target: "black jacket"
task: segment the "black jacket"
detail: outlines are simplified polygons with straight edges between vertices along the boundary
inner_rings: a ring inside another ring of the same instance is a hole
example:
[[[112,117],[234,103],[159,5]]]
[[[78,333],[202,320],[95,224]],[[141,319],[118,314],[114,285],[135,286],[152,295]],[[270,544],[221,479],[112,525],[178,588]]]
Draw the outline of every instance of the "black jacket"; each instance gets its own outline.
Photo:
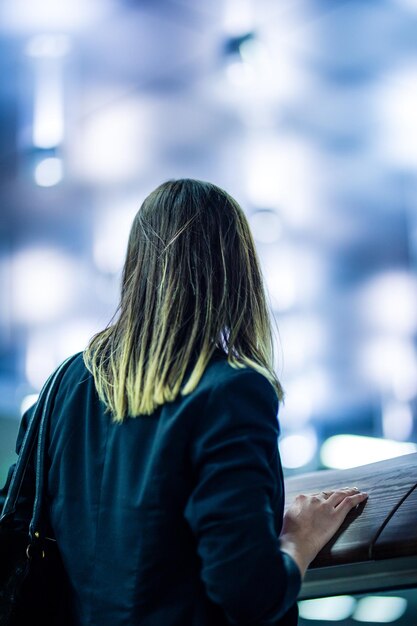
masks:
[[[277,417],[278,401],[271,385],[265,377],[250,368],[236,370],[230,366],[222,355],[216,353],[194,392],[158,408],[153,415],[127,419],[123,424],[114,424],[98,398],[93,379],[79,354],[65,374],[55,399],[50,426],[48,490],[50,521],[71,582],[74,623],[79,626],[221,626],[228,624],[295,626],[298,614],[296,600],[301,582],[299,569],[290,556],[280,551],[278,538],[281,530],[284,499],[284,485],[277,443],[279,428]],[[17,445],[19,450],[29,412],[23,417]]]

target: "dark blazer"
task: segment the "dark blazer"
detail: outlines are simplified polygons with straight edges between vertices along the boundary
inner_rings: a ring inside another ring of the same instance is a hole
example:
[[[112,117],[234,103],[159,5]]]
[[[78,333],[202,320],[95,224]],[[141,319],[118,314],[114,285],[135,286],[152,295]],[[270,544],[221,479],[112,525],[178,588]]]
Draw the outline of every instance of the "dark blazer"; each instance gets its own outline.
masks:
[[[50,427],[48,489],[48,503],[51,523],[70,581],[75,625],[80,626],[155,626],[296,625],[298,615],[296,599],[301,583],[300,571],[290,556],[280,551],[279,543],[284,503],[284,484],[277,444],[279,429],[277,417],[278,401],[272,386],[266,378],[251,368],[237,370],[231,367],[221,353],[216,353],[194,392],[158,408],[152,415],[128,419],[122,424],[113,423],[96,393],[93,378],[84,365],[81,353],[71,364],[64,376],[54,402]],[[17,445],[18,450],[30,411],[22,419]]]

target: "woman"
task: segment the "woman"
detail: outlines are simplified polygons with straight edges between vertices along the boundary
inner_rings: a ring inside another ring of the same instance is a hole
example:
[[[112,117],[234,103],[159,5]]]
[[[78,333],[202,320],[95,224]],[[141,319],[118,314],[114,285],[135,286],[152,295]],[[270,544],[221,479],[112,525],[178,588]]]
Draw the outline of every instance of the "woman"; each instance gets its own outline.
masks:
[[[284,393],[273,369],[271,329],[258,259],[245,214],[227,193],[208,182],[180,180],[164,183],[147,197],[133,221],[123,273],[121,299],[116,320],[96,336],[66,371],[56,397],[50,426],[48,489],[50,522],[70,580],[73,623],[80,626],[220,626],[228,624],[297,624],[296,600],[306,568],[339,527],[348,512],[367,496],[352,489],[298,497],[283,518],[284,486],[277,441],[279,433],[278,404]],[[22,421],[20,442],[28,413]]]

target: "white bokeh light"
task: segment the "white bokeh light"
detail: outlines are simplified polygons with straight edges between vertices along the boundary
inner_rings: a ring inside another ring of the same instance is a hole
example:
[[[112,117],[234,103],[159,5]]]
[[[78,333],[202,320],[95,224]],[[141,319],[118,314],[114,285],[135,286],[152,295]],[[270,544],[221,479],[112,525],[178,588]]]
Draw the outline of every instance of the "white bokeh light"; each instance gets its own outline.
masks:
[[[410,438],[413,430],[413,414],[409,404],[393,400],[382,402],[382,425],[384,437],[395,440],[404,441]]]
[[[86,347],[88,342],[92,337],[96,333],[101,329],[96,319],[85,319],[81,318],[68,321],[57,326],[53,334],[55,337],[54,341],[55,349],[58,361],[62,361],[69,356],[77,352],[83,351]]]
[[[377,330],[407,335],[417,330],[417,280],[415,276],[407,272],[391,271],[376,276],[365,286],[360,298],[361,302],[362,317]]]
[[[277,257],[277,262],[272,264],[264,263],[264,272],[267,288],[270,295],[273,309],[280,311],[286,311],[292,308],[297,302],[298,298],[295,268],[285,262],[285,258],[279,261]]]
[[[108,93],[97,93],[90,106],[94,109],[94,101],[101,103],[108,99],[110,104],[105,107],[98,105],[98,110],[90,114],[80,127],[78,139],[70,155],[71,170],[80,178],[97,183],[108,184],[125,181],[134,178],[148,166],[151,156],[151,147],[146,139],[150,124],[147,111],[142,100],[132,99],[113,102],[116,91]]]
[[[261,131],[252,134],[249,138],[246,148],[246,181],[248,197],[253,206],[262,207],[277,207],[291,227],[304,228],[312,222],[317,216],[317,204],[319,177],[317,173],[317,159],[311,148],[304,142],[292,138],[280,137],[270,132]]]
[[[22,415],[37,402],[39,395],[40,394],[28,394],[23,398],[21,402],[20,409],[21,415]]]
[[[25,48],[25,52],[29,57],[38,58],[60,58],[68,54],[71,49],[71,40],[68,35],[60,34],[43,34],[41,35],[37,35],[29,39]]]
[[[43,149],[54,148],[62,143],[64,136],[64,103],[62,69],[60,59],[38,59],[34,67],[35,81],[33,124],[33,145]],[[57,167],[61,167],[58,182],[62,176],[62,164],[56,159],[45,159],[40,171],[45,171],[48,167],[50,172],[57,171]],[[43,185],[39,171],[36,177],[37,184]],[[45,187],[57,183],[44,183]]]
[[[312,416],[314,411],[317,411],[327,404],[330,396],[330,388],[327,373],[321,368],[316,366],[296,376],[284,381],[285,396],[285,400],[280,409],[280,420],[285,428],[290,429],[295,429],[299,428],[308,422]]]
[[[345,595],[343,596],[338,596],[300,601],[298,604],[300,617],[307,620],[334,621],[341,621],[349,618],[355,609],[357,601],[354,597]]]
[[[404,65],[383,79],[374,91],[375,105],[375,118],[379,123],[379,132],[375,134],[376,149],[390,165],[397,165],[407,168],[414,168],[417,164],[417,143],[409,139],[417,134],[417,120],[416,116],[417,104],[417,63]]]
[[[320,254],[313,248],[284,245],[267,247],[263,251],[261,259],[262,270],[265,278],[267,289],[271,298],[271,305],[274,310],[280,311],[288,311],[296,306],[314,303],[322,291],[326,280],[326,268],[324,260]]]
[[[296,433],[286,435],[281,438],[279,444],[281,459],[283,467],[290,469],[294,469],[305,466],[313,459],[317,449],[317,436],[314,430],[310,428]]]
[[[57,185],[62,180],[63,174],[63,165],[61,159],[54,157],[44,159],[37,164],[34,171],[34,178],[37,185],[43,187],[51,187]]]
[[[117,273],[122,269],[126,254],[129,235],[134,218],[140,207],[141,201],[136,197],[130,198],[115,198],[112,203],[98,209],[95,220],[95,226],[93,250],[94,260],[97,267],[102,271],[108,273]]]
[[[283,366],[286,376],[297,375],[303,369],[305,370],[309,365],[317,361],[317,359],[324,355],[328,342],[326,331],[323,323],[318,316],[306,313],[294,314],[280,315],[279,324],[279,333],[283,356]]]
[[[336,469],[346,469],[360,466],[412,453],[417,452],[417,445],[409,442],[401,442],[356,435],[343,434],[333,436],[328,439],[321,445],[320,456],[323,466]]]
[[[250,226],[254,237],[256,241],[267,244],[275,242],[281,237],[283,229],[282,222],[276,211],[270,210],[261,210],[253,212],[249,217]]]
[[[67,310],[73,301],[76,287],[76,267],[74,262],[62,252],[53,248],[34,248],[20,250],[12,260],[12,306],[16,321],[28,323],[38,323],[47,322],[57,317]]]
[[[77,30],[87,25],[104,13],[112,4],[107,0],[14,0],[0,5],[0,25],[9,31],[23,32],[27,31],[31,33],[38,31],[62,31]]]
[[[34,389],[40,390],[47,379],[57,366],[70,356],[84,350],[92,336],[101,329],[102,325],[95,319],[83,318],[64,321],[44,328],[31,330],[27,346],[25,370],[27,380]]]
[[[407,610],[407,601],[405,598],[393,596],[369,596],[364,598],[359,599],[358,603],[353,615],[353,620],[360,622],[383,623],[391,623],[401,618]]]
[[[251,31],[255,24],[254,5],[252,0],[228,0],[224,3],[223,24],[224,30],[229,34],[233,36],[241,35]]]
[[[398,400],[406,401],[411,399],[417,392],[417,356],[412,340],[387,336],[381,336],[370,340],[362,346],[359,365],[362,372],[368,380],[381,390],[394,393]]]
[[[25,370],[26,377],[30,385],[39,392],[49,376],[59,364],[59,360],[56,354],[54,339],[50,333],[32,333],[27,344]]]

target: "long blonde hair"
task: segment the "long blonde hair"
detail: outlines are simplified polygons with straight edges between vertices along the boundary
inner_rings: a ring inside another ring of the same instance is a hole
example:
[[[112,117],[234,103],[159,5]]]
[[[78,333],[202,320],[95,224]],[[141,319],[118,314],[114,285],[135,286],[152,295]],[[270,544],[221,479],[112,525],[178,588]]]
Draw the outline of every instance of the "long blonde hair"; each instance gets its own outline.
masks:
[[[214,352],[220,348],[233,368],[251,367],[265,375],[273,385],[279,398],[284,394],[274,371],[274,346],[270,319],[258,257],[246,217],[238,203],[222,189],[210,183],[191,179],[164,182],[147,197],[135,216],[130,233],[122,280],[121,298],[116,321],[93,337],[83,354],[85,364],[93,375],[97,392],[116,422],[127,417],[153,413],[158,406],[190,393],[196,388]],[[192,367],[188,380],[184,380],[186,372],[191,363]]]

